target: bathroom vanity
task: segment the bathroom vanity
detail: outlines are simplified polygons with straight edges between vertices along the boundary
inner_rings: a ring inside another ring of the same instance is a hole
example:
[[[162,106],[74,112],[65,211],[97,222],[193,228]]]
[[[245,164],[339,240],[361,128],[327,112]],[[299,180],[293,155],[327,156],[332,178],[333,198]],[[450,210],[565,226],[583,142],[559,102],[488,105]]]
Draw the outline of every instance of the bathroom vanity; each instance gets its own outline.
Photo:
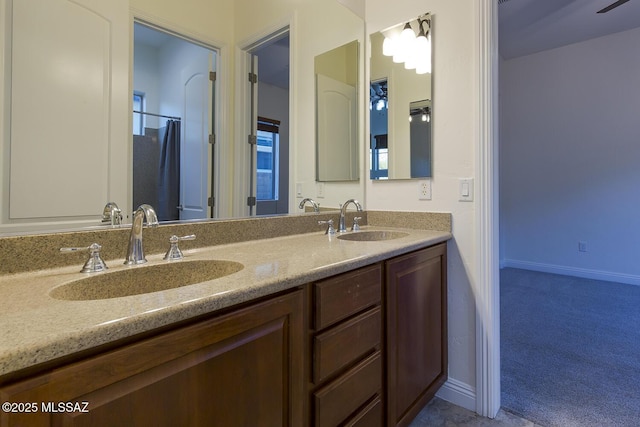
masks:
[[[11,403],[0,415],[3,425],[221,425],[360,426],[407,425],[447,378],[446,241],[452,237],[449,231],[397,229],[389,240],[346,240],[318,232],[187,250],[184,256],[190,260],[232,260],[243,264],[245,268],[218,279],[151,293],[115,298],[76,300],[52,298],[52,290],[78,278],[77,266],[0,277],[4,314],[0,316],[4,339],[0,347],[0,400]],[[150,255],[148,269],[162,263],[161,255]],[[363,231],[390,231],[368,226]],[[130,267],[109,265],[116,272]]]

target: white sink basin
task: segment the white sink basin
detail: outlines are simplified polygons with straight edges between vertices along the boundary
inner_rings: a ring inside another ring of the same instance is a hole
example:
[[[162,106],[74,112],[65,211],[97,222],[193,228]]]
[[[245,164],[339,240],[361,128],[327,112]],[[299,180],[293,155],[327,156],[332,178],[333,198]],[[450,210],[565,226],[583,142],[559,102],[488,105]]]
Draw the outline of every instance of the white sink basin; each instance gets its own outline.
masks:
[[[58,286],[50,291],[50,297],[61,300],[98,300],[151,293],[190,285],[227,276],[243,269],[244,265],[238,262],[223,260],[202,260],[196,261],[169,262],[165,264],[133,267],[111,272],[99,273]]]

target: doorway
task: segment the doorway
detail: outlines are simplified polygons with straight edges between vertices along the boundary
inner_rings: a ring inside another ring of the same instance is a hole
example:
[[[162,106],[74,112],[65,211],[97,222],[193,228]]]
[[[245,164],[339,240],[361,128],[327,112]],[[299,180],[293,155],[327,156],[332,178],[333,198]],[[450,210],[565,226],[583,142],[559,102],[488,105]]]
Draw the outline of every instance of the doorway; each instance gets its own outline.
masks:
[[[266,215],[285,214],[289,212],[289,86],[290,52],[289,33],[288,29],[283,29],[256,43],[246,50],[251,62],[251,74],[256,77],[250,81],[252,98],[250,102],[251,108],[244,109],[250,114],[252,133],[256,137],[250,154],[249,181],[250,194],[247,200],[250,215]]]
[[[215,216],[214,197],[214,123],[215,74],[217,53],[215,49],[176,34],[135,21],[134,32],[133,111],[133,207],[147,202],[156,208],[160,220],[179,220],[211,218]]]

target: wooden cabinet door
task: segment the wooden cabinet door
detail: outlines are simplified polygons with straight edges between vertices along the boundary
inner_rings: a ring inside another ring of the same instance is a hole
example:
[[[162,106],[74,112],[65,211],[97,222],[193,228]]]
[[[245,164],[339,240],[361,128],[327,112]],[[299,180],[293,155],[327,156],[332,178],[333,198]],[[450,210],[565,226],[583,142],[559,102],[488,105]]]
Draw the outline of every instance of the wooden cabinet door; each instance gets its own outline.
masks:
[[[388,403],[387,413],[389,426],[408,425],[420,410],[434,395],[447,378],[446,244],[441,244],[387,261],[386,277],[387,317],[387,369]]]
[[[303,304],[302,291],[297,291],[228,314],[185,327],[82,361],[53,370],[36,377],[3,387],[0,391],[0,400],[4,402],[35,402],[37,410],[32,414],[1,413],[0,425],[18,425],[113,426],[117,425],[158,426],[303,426],[304,387],[303,366]],[[73,410],[54,411],[59,408],[58,402],[71,402],[80,404]]]

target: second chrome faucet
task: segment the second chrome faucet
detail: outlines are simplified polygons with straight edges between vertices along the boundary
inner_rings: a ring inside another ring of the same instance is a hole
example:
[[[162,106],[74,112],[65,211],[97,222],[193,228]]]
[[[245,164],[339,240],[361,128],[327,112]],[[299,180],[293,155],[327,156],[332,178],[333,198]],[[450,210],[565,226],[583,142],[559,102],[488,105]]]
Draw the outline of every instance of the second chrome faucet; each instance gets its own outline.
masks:
[[[362,212],[362,206],[357,200],[353,199],[348,199],[342,206],[341,204],[340,213],[338,231],[338,233],[343,233],[347,231],[345,223],[346,209],[348,205],[352,203],[356,208],[358,212]]]

